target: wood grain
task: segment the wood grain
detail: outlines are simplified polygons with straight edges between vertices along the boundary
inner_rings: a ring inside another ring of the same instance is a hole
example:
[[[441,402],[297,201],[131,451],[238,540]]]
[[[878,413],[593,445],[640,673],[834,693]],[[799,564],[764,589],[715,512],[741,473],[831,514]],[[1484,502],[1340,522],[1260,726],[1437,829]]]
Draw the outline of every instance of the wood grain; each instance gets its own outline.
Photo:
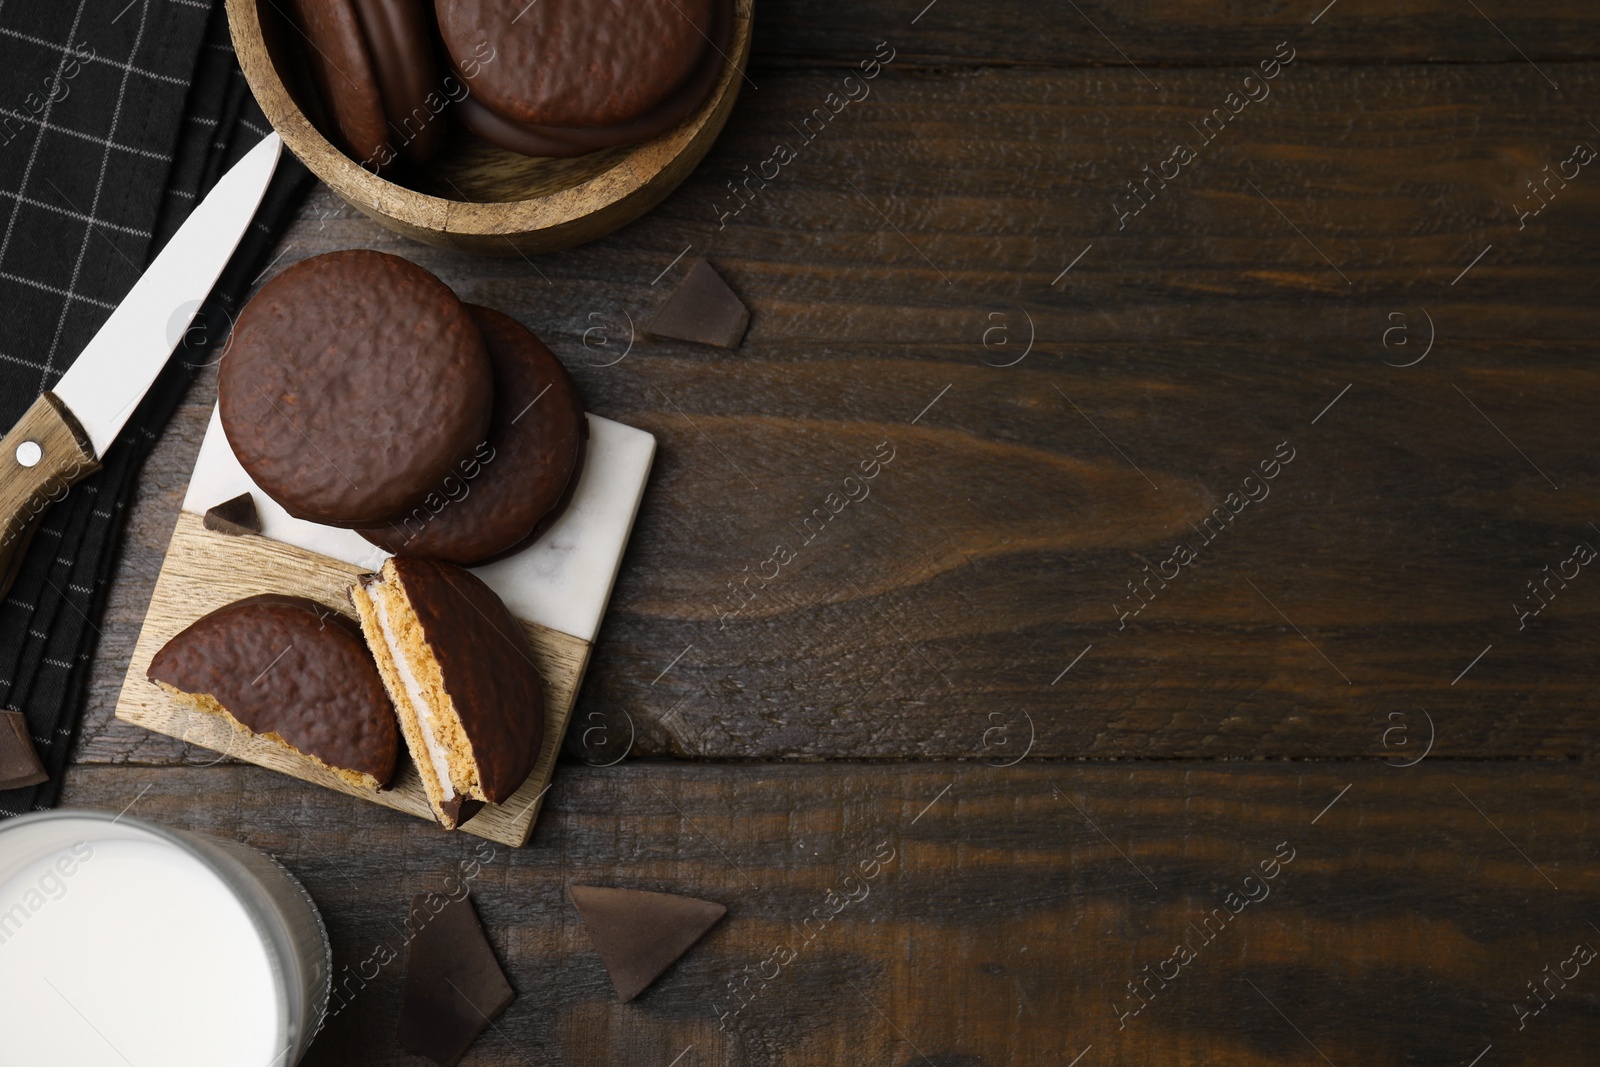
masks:
[[[1589,567],[1535,601],[1527,588],[1600,535],[1593,422],[1597,194],[1591,166],[1536,204],[1527,185],[1587,141],[1600,72],[1593,4],[1307,3],[848,4],[802,0],[763,6],[746,91],[701,167],[650,214],[593,245],[532,260],[493,261],[415,246],[318,190],[272,269],[330,249],[371,246],[415,258],[471,300],[510,312],[548,341],[576,376],[591,410],[656,432],[661,449],[544,815],[526,849],[489,846],[249,767],[110,717],[216,393],[208,371],[146,467],[91,680],[91,700],[65,800],[249,840],[281,857],[323,906],[343,976],[402,939],[410,895],[467,884],[520,998],[472,1050],[470,1063],[1031,1065],[1174,1064],[1587,1064],[1600,1030],[1600,987],[1588,966],[1520,1029],[1516,1005],[1583,940],[1597,946],[1600,640]],[[635,1004],[619,1007],[564,892],[571,881],[690,893],[727,903],[731,915]],[[652,341],[638,331],[697,256],[708,257],[754,312],[748,338],[734,353]],[[307,1065],[411,1063],[393,1044],[403,969],[398,961],[358,990],[315,1045]],[[1285,441],[1296,458],[1124,628],[1113,605]],[[1284,40],[1297,58],[1124,227],[1130,191]],[[1135,1016],[1130,993],[1284,841],[1296,852],[1263,901],[1247,907]],[[886,441],[895,455],[752,599],[728,590],[762,565]],[[811,138],[795,131],[884,40],[896,58]],[[862,899],[822,924],[817,911],[881,841],[896,854]],[[777,177],[742,185],[783,144],[805,140]],[[821,928],[773,978],[773,953]]]
[[[178,701],[146,678],[151,659],[167,641],[202,615],[245,597],[267,593],[309,597],[350,616],[347,588],[363,569],[263,537],[226,535],[205,529],[201,515],[181,512],[115,709],[118,719],[207,748],[223,756],[252,763],[433,822],[433,815],[416,769],[405,755],[390,787],[379,792],[362,789],[264,739],[242,733],[218,717]],[[461,831],[514,847],[526,842],[549,784],[591,648],[586,641],[546,627],[524,621],[530,651],[544,683],[546,726],[544,745],[529,777],[502,805],[489,805],[461,827]]]
[[[1519,187],[1588,130],[1578,97],[1600,85],[1600,68],[1572,63],[1561,98],[1493,67],[1332,67],[1293,63],[1161,197],[1119,230],[1110,195],[1234,83],[1227,70],[1173,69],[1165,77],[1181,108],[1135,102],[1133,71],[992,69],[947,76],[898,71],[896,61],[743,210],[718,227],[730,180],[840,83],[838,70],[772,72],[694,178],[649,217],[606,240],[538,263],[489,261],[421,248],[380,231],[321,193],[290,236],[280,266],[332,248],[367,245],[410,255],[471,299],[517,315],[562,355],[594,411],[653,431],[663,445],[577,714],[646,755],[778,759],[975,757],[993,712],[1036,738],[1033,755],[1105,758],[1383,756],[1391,714],[1438,722],[1435,753],[1459,758],[1593,756],[1600,647],[1586,571],[1524,625],[1512,608],[1599,523],[1596,454],[1585,430],[1600,389],[1586,352],[1600,325],[1592,295],[1598,186],[1583,173],[1521,230],[1511,207]],[[750,334],[735,354],[640,338],[619,363],[629,323],[643,324],[682,273],[684,246],[710,258],[754,311]],[[1285,440],[1297,453],[1270,492],[1123,629],[1115,605]],[[882,440],[898,450],[862,503],[848,505],[744,612],[722,624],[734,583],[755,572]],[[151,529],[168,523],[196,441],[192,408],[153,464]],[[102,705],[85,759],[178,759],[182,752],[107,726]],[[1433,353],[1408,369],[1426,336],[1424,310],[1436,327]],[[1400,314],[1414,346],[1383,345]],[[138,599],[112,603],[136,621]]]
[[[1525,984],[1600,937],[1590,925],[1600,907],[1600,785],[1589,770],[1563,765],[1435,763],[1404,770],[1344,763],[1259,764],[1023,765],[1007,770],[936,763],[914,767],[633,765],[562,768],[530,847],[512,851],[448,835],[255,768],[76,768],[65,801],[128,813],[248,842],[276,854],[312,893],[328,920],[339,975],[368,974],[314,1045],[306,1066],[410,1063],[392,1043],[404,968],[403,920],[412,894],[469,890],[518,998],[471,1051],[480,1065],[672,1063],[747,1065],[869,1063],[1062,1067],[1091,1045],[1083,1064],[1311,1064],[1371,1064],[1466,1064],[1492,1043],[1487,1063],[1589,1064],[1600,1032],[1600,980],[1589,965],[1520,1031],[1513,1004],[1532,1000]],[[633,1004],[621,1007],[565,893],[572,882],[688,893],[727,904],[730,915]],[[1188,937],[1197,957],[1119,1029],[1131,982],[1160,965]],[[1232,893],[1266,895],[1202,937],[1191,932]],[[1285,844],[1294,858],[1267,880],[1259,866]],[[400,957],[388,967],[361,966],[382,945]],[[731,989],[747,989],[745,1009],[718,1026],[736,1002]],[[766,963],[785,944],[797,953],[787,964]],[[867,879],[861,861],[893,853]],[[828,895],[858,898],[831,915]]]
[[[10,588],[31,539],[34,525],[51,503],[62,499],[70,487],[100,468],[86,433],[54,393],[44,391],[0,439],[0,597]]]
[[[1539,4],[1455,3],[1450,0],[1395,0],[1382,4],[1345,0],[1201,4],[1178,0],[1150,0],[1137,4],[1076,0],[1072,3],[964,3],[941,0],[896,4],[842,0],[804,0],[763,6],[755,41],[757,81],[764,66],[850,62],[848,57],[888,37],[914,61],[954,71],[977,65],[1143,67],[1152,81],[1139,84],[1153,93],[1168,86],[1162,70],[1172,66],[1253,65],[1284,38],[1303,42],[1315,60],[1348,64],[1382,62],[1521,64],[1528,78],[1540,78],[1528,65],[1600,56],[1600,12],[1583,0],[1548,0]],[[1560,70],[1546,70],[1560,83]]]

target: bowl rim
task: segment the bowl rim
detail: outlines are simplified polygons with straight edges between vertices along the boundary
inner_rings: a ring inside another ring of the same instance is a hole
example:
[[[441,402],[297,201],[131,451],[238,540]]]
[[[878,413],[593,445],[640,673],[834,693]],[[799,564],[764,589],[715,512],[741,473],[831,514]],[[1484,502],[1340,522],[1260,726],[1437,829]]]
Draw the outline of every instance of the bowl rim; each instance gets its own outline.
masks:
[[[722,122],[716,115],[729,93],[738,94],[737,79],[744,77],[752,38],[753,0],[732,0],[734,27],[729,56],[710,94],[692,117],[660,135],[631,147],[605,170],[573,185],[527,199],[503,201],[451,200],[387,180],[363,168],[321,133],[294,100],[266,48],[258,4],[276,0],[226,0],[230,37],[246,81],[268,121],[287,147],[310,171],[351,204],[421,229],[468,237],[489,237],[557,230],[614,207],[648,187],[681,155],[690,150],[708,124]]]

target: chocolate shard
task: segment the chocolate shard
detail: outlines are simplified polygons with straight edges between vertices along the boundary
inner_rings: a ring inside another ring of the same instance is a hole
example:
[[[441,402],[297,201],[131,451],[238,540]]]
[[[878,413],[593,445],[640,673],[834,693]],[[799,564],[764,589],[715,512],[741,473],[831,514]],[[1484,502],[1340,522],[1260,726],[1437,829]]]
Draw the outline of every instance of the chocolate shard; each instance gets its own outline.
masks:
[[[486,806],[485,802],[458,794],[450,800],[442,802],[439,812],[447,818],[446,829],[455,829],[471,819]]]
[[[17,711],[2,711],[0,715],[0,790],[9,790],[35,785],[46,781],[48,777],[33,745],[24,715]]]
[[[203,518],[204,526],[209,530],[230,535],[261,534],[262,523],[252,496],[248,491],[208,509]]]
[[[711,265],[703,259],[697,259],[684,280],[656,313],[646,329],[657,338],[681,340],[727,348],[738,348],[748,328],[751,313]]]
[[[612,981],[621,1003],[631,1001],[676,961],[727,913],[725,905],[673,894],[613,888],[570,885],[570,895]]]
[[[397,1037],[401,1048],[449,1067],[457,1065],[473,1042],[516,997],[495,957],[468,896],[454,899],[437,893],[414,896],[410,913],[414,934],[408,956]]]

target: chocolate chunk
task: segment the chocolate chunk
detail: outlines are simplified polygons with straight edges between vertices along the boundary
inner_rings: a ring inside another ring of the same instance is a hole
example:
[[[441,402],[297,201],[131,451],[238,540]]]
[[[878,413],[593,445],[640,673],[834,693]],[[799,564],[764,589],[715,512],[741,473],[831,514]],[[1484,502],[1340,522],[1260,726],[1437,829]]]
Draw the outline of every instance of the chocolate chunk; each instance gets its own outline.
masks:
[[[659,338],[674,339],[735,349],[740,344],[749,324],[749,311],[716,271],[703,259],[697,259],[686,277],[650,322],[647,331]]]
[[[622,1002],[629,1002],[652,983],[727,913],[725,905],[667,893],[573,885],[568,890]]]
[[[19,711],[2,711],[0,715],[0,790],[17,789],[42,783],[48,778],[32,742],[24,716]]]
[[[442,812],[453,826],[457,827],[469,820],[486,806],[485,802],[459,794],[450,800],[443,802],[440,806]]]
[[[263,526],[251,493],[245,492],[211,508],[206,512],[203,519],[204,525],[208,530],[235,536],[261,533]]]
[[[511,1002],[515,995],[498,963],[468,896],[455,901],[438,893],[414,896],[411,907],[411,926],[416,931],[409,950],[397,1038],[402,1048],[449,1067],[458,1063],[472,1043]]]

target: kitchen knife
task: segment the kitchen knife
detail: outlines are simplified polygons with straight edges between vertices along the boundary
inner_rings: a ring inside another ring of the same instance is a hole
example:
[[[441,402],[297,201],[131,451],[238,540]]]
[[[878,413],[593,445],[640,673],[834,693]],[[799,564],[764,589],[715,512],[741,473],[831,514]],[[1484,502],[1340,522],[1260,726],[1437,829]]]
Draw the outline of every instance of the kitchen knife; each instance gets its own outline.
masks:
[[[73,485],[98,469],[99,461],[167,361],[251,223],[281,156],[282,141],[272,132],[226,173],[185,221],[51,391],[44,391],[0,442],[0,597],[10,588],[39,516]]]

